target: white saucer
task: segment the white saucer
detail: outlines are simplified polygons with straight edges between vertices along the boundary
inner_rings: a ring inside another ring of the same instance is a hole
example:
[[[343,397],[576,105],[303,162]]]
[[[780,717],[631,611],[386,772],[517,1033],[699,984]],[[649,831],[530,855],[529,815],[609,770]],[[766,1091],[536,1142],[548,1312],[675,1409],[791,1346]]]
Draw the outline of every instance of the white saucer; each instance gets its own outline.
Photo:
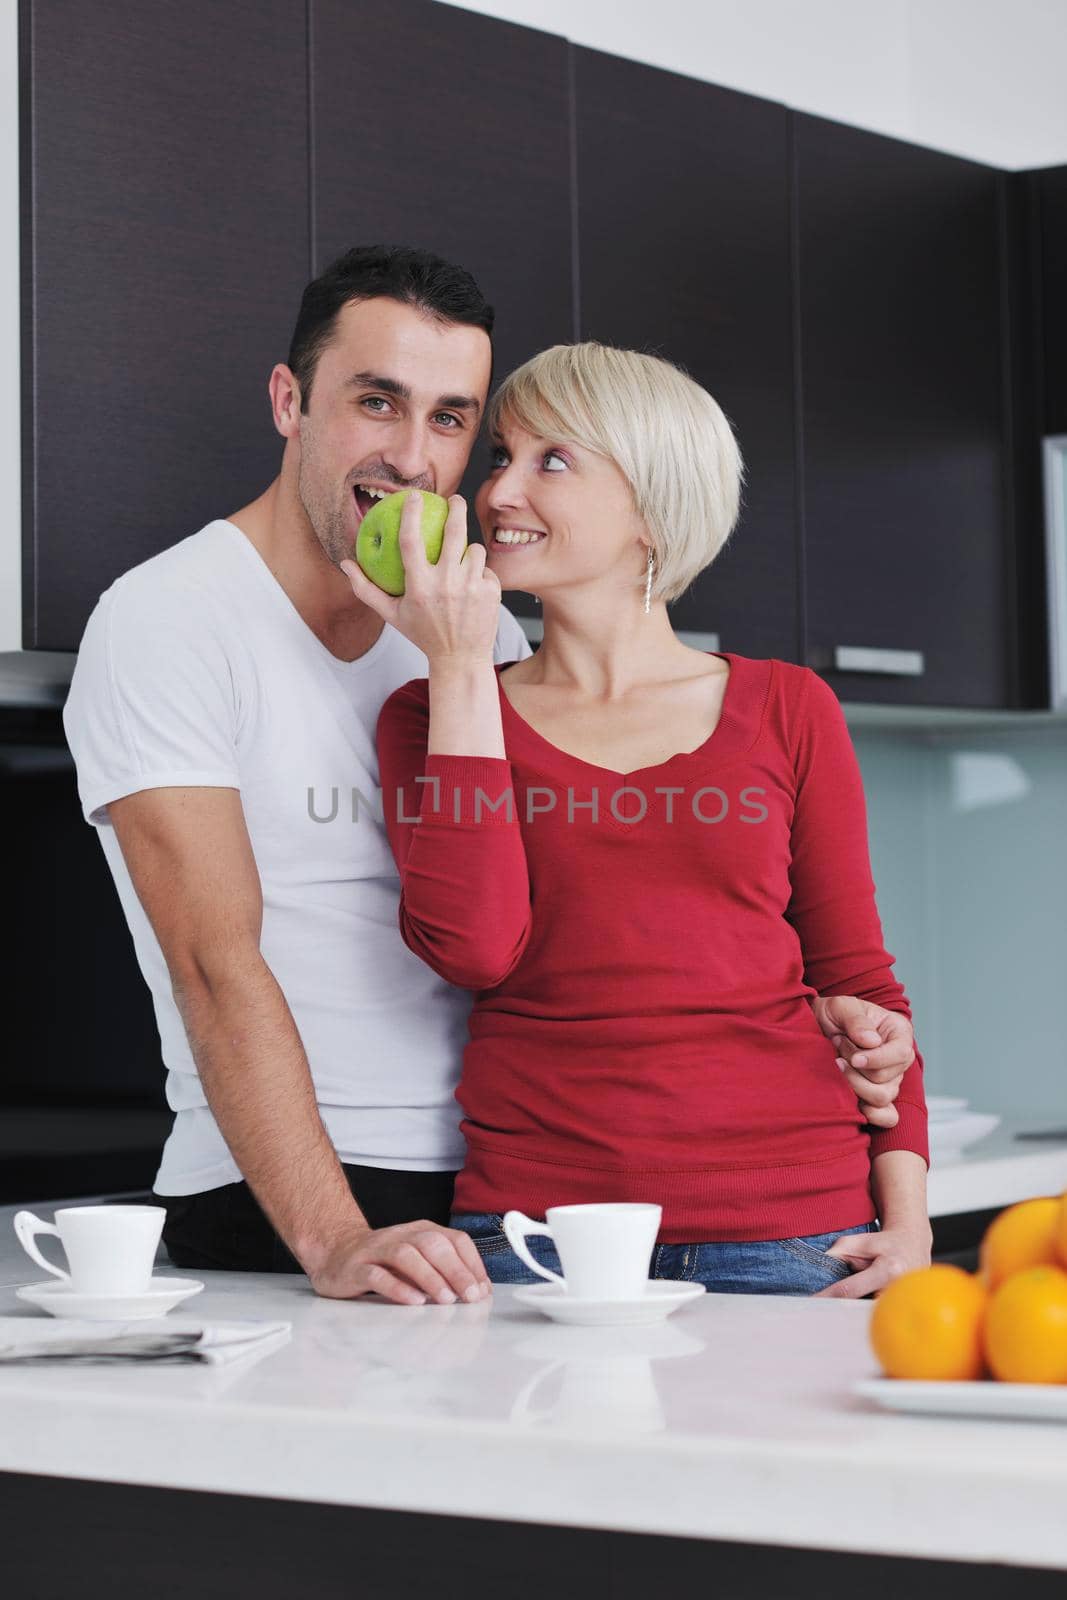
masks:
[[[581,1299],[571,1296],[561,1287],[552,1283],[515,1287],[514,1298],[519,1303],[533,1307],[558,1322],[583,1325],[642,1324],[663,1320],[683,1304],[704,1294],[706,1288],[701,1284],[651,1279],[644,1294],[637,1298],[625,1300],[603,1300]]]
[[[204,1289],[203,1281],[159,1275],[152,1278],[149,1290],[141,1295],[98,1295],[77,1293],[59,1279],[16,1288],[16,1296],[57,1317],[73,1317],[86,1320],[125,1321],[162,1316],[186,1299]]]

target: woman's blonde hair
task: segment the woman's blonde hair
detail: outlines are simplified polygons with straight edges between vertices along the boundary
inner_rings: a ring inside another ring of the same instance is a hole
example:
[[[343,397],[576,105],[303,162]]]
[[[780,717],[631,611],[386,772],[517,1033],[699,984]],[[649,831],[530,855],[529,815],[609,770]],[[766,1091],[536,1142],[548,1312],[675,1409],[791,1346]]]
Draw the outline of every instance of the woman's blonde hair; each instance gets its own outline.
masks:
[[[664,601],[676,600],[721,551],[738,519],[744,470],[741,454],[728,420],[714,398],[676,365],[658,357],[592,342],[550,346],[507,376],[490,403],[487,422],[494,433],[507,421],[542,438],[574,442],[612,460],[628,480],[637,511],[650,535],[655,561],[652,597]]]

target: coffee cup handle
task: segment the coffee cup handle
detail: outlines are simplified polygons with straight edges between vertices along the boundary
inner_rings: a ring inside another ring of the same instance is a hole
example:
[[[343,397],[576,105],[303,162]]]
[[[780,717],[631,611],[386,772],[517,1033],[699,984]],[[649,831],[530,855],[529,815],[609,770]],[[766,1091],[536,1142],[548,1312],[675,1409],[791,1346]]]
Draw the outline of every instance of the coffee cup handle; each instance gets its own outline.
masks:
[[[35,1242],[35,1234],[46,1233],[59,1237],[59,1231],[56,1226],[43,1221],[27,1210],[17,1212],[13,1220],[14,1229],[19,1242],[30,1257],[49,1273],[68,1283],[71,1281],[69,1273],[53,1265],[41,1254]]]
[[[502,1224],[505,1235],[513,1250],[528,1267],[540,1276],[565,1288],[566,1284],[563,1277],[538,1263],[527,1249],[525,1239],[528,1234],[537,1234],[553,1238],[552,1231],[547,1224],[534,1221],[520,1211],[511,1210],[504,1215]]]

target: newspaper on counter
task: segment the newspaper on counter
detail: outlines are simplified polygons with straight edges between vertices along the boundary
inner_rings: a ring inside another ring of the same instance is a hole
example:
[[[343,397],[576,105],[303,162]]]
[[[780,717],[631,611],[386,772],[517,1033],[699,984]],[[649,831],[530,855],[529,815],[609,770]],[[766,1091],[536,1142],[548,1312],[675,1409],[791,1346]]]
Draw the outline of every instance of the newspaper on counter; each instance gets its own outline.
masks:
[[[0,1365],[89,1365],[146,1362],[166,1364],[192,1363],[226,1365],[251,1354],[262,1355],[288,1341],[292,1327],[290,1322],[243,1320],[216,1322],[170,1316],[134,1321],[101,1322],[66,1318],[46,1321],[30,1317],[0,1317]]]

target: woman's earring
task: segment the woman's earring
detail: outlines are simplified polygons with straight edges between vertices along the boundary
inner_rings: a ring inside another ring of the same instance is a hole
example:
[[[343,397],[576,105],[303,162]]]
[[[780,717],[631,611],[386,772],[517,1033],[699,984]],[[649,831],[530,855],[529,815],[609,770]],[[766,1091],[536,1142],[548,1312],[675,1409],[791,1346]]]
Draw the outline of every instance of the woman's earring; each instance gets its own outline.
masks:
[[[644,601],[644,613],[649,615],[654,565],[654,557],[653,550],[649,546],[647,562]]]

